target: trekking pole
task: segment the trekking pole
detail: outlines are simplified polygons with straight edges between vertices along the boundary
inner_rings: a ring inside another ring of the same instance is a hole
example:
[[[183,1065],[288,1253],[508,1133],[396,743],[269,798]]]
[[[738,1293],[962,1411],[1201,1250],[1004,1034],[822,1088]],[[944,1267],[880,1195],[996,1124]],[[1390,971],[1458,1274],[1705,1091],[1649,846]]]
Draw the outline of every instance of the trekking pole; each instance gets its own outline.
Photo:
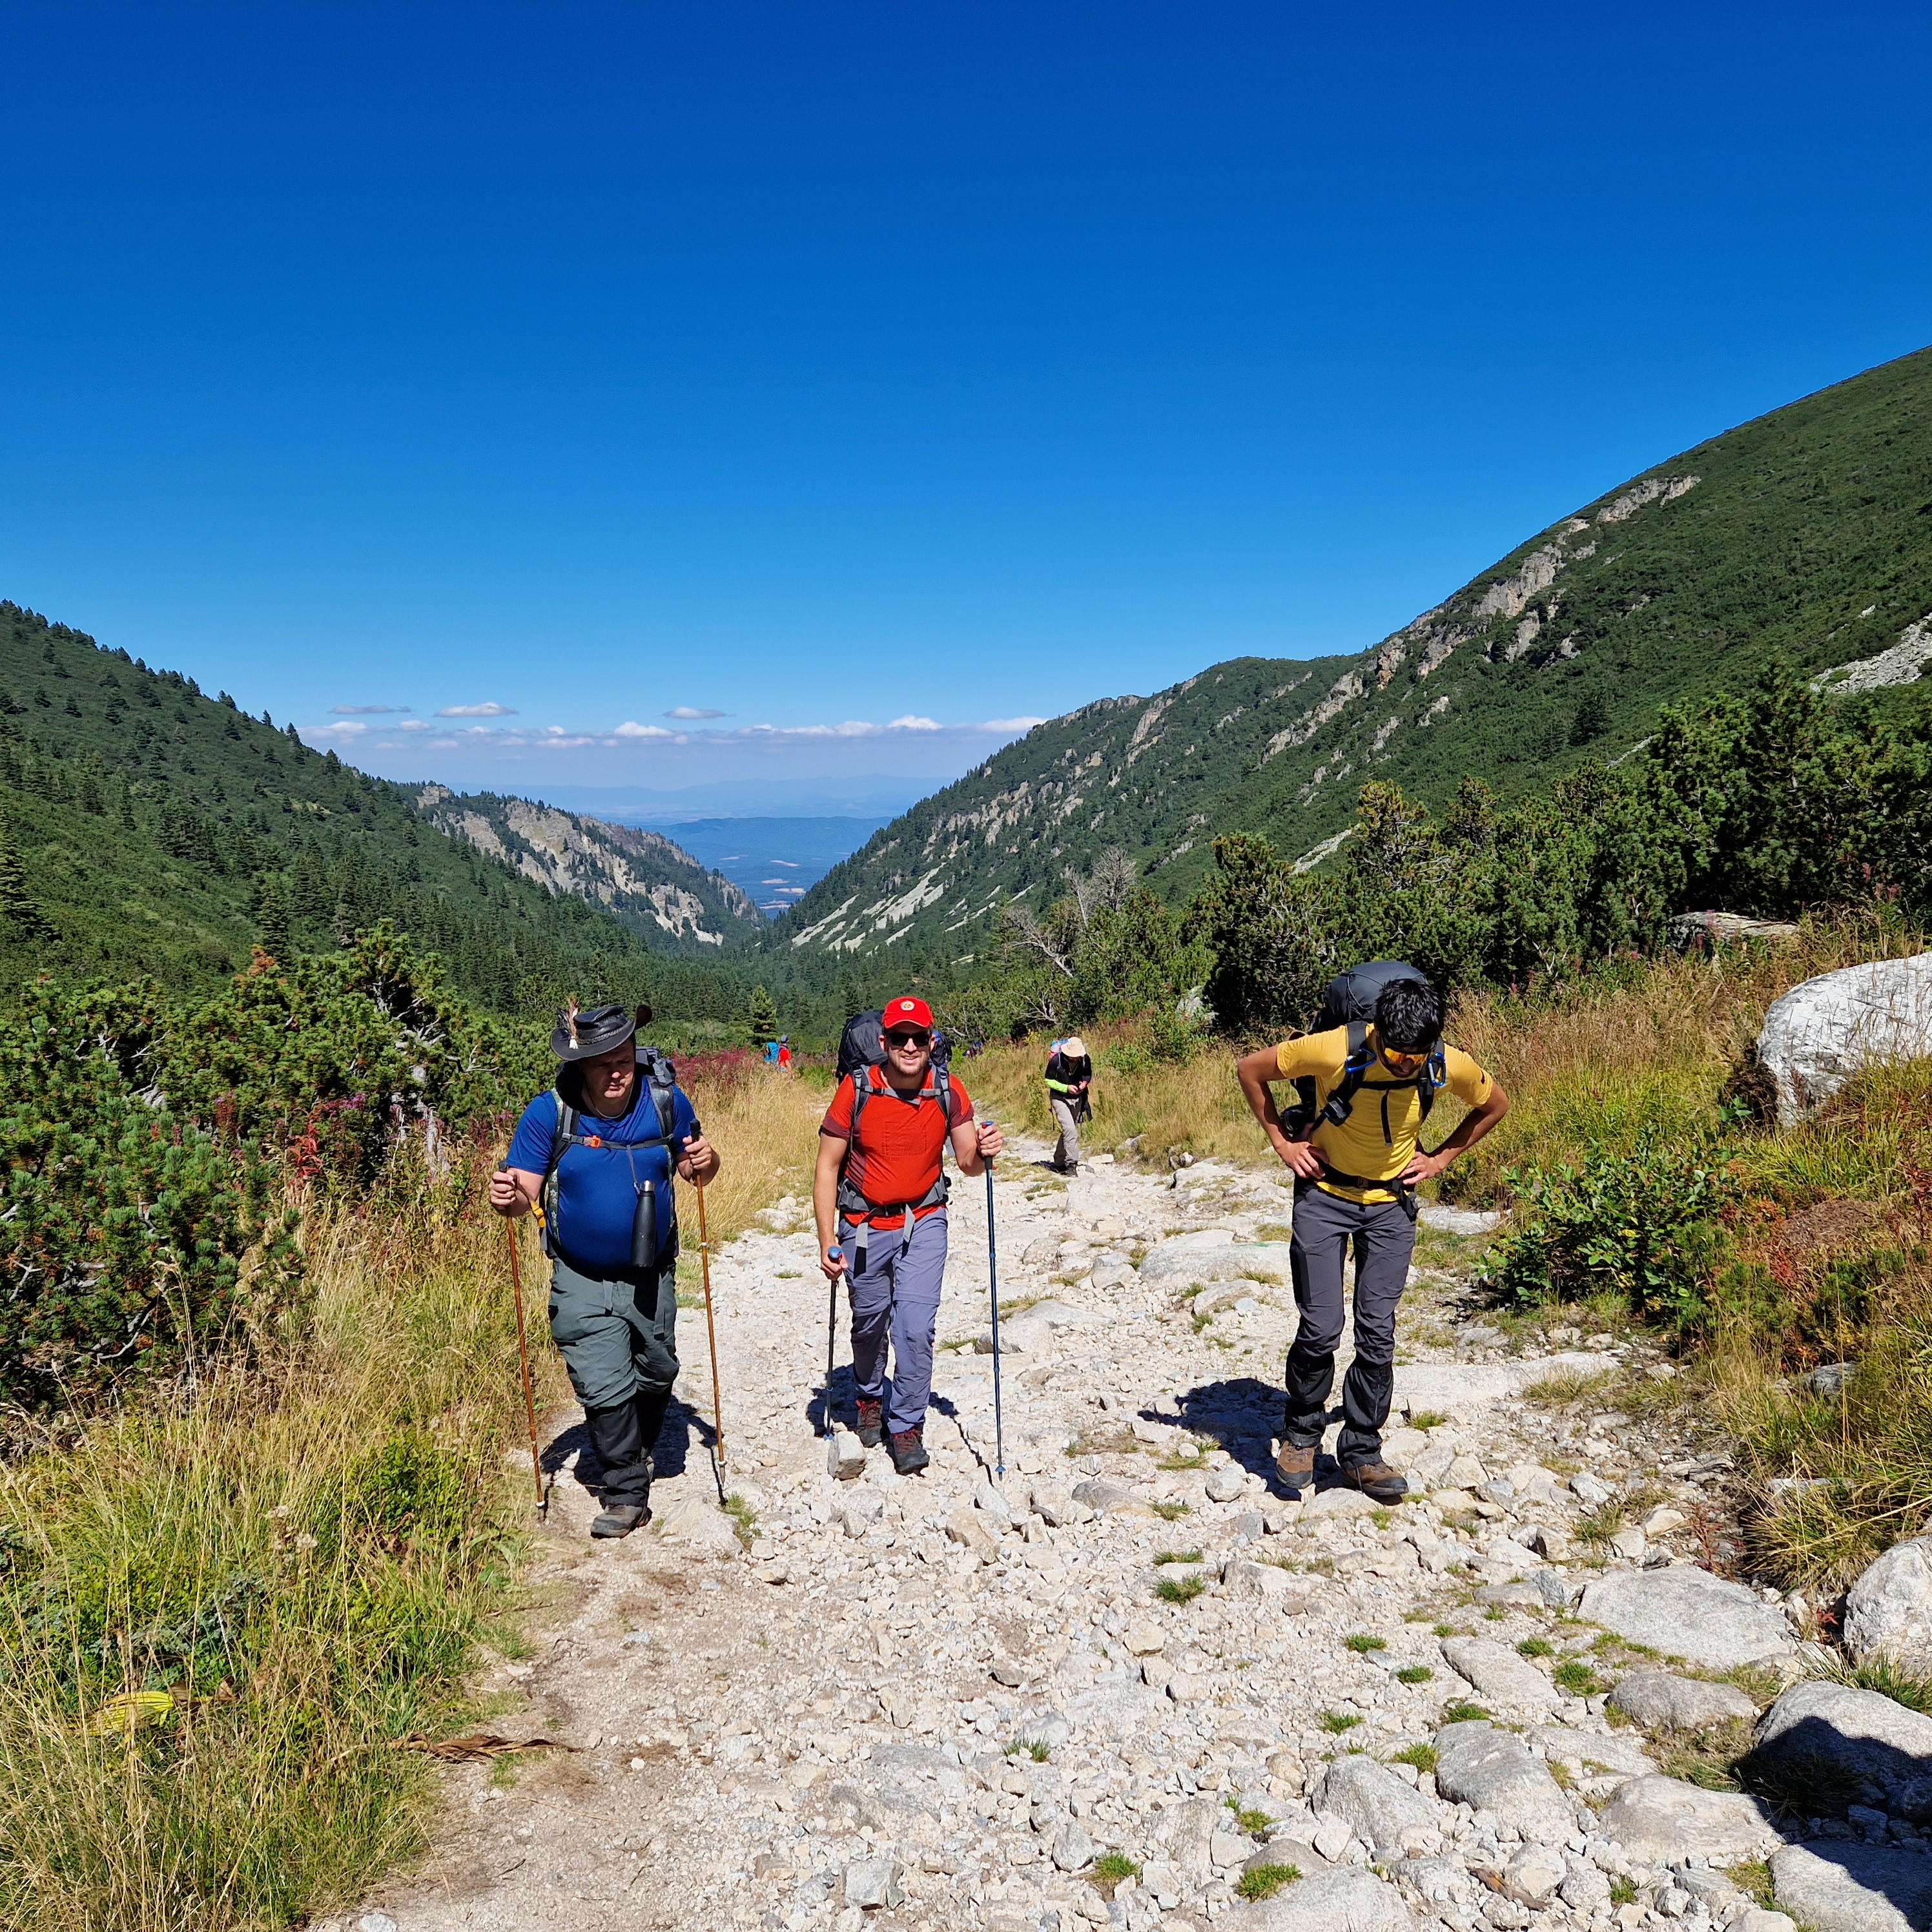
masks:
[[[838,1276],[829,1278],[828,1322],[826,1366],[824,1380],[821,1437],[830,1436],[833,1432],[832,1414],[833,1378],[835,1374]],[[835,1258],[842,1258],[842,1247],[835,1247],[830,1251]]]
[[[701,1266],[713,1387],[715,1438],[712,1460],[721,1502],[725,1500],[723,1470],[725,1449],[722,1418],[722,1387],[720,1383],[710,1268],[710,1257],[704,1184],[696,1182],[700,1226]]]
[[[528,1352],[524,1300],[521,1289],[520,1259],[515,1221],[506,1219],[505,1226],[508,1246],[518,1339],[520,1367],[539,1521],[547,1521],[548,1494],[542,1472],[534,1408],[533,1390]]]
[[[996,1439],[996,1476],[1004,1478],[1004,1439],[994,1204],[994,1162],[989,1157],[986,1166],[990,1301],[991,1300],[993,1379]]]

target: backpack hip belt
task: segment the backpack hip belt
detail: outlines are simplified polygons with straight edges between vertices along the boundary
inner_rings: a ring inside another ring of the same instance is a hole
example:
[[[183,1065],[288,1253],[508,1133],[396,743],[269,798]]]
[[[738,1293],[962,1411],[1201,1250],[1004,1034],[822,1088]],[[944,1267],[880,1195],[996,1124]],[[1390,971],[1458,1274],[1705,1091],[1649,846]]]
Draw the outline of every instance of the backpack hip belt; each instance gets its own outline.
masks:
[[[1396,1196],[1395,1204],[1400,1206],[1412,1223],[1416,1220],[1419,1210],[1419,1201],[1414,1186],[1398,1177],[1384,1178],[1369,1178],[1348,1173],[1332,1167],[1324,1159],[1320,1180],[1363,1192],[1379,1190],[1392,1190]],[[1378,1204],[1360,1203],[1364,1205]]]

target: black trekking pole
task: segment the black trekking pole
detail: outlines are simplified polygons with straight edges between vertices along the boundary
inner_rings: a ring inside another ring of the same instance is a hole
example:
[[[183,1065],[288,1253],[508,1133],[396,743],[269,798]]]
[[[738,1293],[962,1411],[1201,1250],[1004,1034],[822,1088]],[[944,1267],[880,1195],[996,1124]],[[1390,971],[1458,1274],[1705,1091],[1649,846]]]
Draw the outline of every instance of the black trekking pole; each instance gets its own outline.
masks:
[[[828,1278],[829,1294],[826,1366],[824,1384],[821,1437],[829,1437],[833,1432],[832,1414],[838,1279],[836,1275]],[[842,1249],[836,1246],[830,1251],[835,1258],[842,1258]]]
[[[997,1255],[994,1208],[994,1162],[989,1156],[986,1165],[990,1300],[991,1304],[994,1398],[995,1415],[996,1448],[996,1476],[1004,1478],[1004,1446],[999,1314],[997,1278]]]

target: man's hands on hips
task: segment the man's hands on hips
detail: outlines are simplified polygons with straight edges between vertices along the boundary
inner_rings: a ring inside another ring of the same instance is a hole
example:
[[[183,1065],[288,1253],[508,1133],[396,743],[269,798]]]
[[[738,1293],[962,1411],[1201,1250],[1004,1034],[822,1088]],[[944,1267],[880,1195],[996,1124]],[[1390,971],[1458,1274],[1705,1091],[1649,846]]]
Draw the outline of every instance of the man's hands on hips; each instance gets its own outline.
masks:
[[[1324,1170],[1323,1163],[1311,1142],[1304,1138],[1289,1138],[1286,1136],[1271,1136],[1280,1159],[1299,1178],[1308,1180],[1318,1179]]]
[[[1422,1181],[1436,1178],[1446,1170],[1454,1158],[1453,1155],[1439,1150],[1433,1154],[1418,1150],[1404,1170],[1400,1179],[1405,1183],[1412,1186]]]

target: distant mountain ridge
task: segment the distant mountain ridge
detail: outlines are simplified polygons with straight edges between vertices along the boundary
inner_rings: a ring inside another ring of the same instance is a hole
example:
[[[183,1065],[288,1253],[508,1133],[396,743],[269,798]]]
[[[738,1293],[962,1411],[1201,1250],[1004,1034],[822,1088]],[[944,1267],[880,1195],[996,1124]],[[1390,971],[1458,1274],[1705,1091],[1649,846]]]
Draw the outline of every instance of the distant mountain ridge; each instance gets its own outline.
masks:
[[[1361,782],[1384,778],[1438,804],[1471,772],[1513,797],[1586,757],[1616,758],[1651,730],[1659,706],[1739,687],[1773,656],[1847,688],[1918,676],[1932,612],[1932,350],[1888,364],[1726,432],[1629,480],[1538,534],[1428,611],[1361,652],[1305,661],[1244,658],[1214,665],[1154,695],[1104,698],[1042,725],[886,826],[805,896],[765,942],[830,956],[970,959],[1003,899],[1058,897],[1067,874],[1118,844],[1170,902],[1186,897],[1206,872],[1214,838],[1234,829],[1266,834],[1287,854],[1319,863],[1346,833]]]
[[[668,942],[680,950],[717,948],[763,924],[763,916],[748,895],[722,873],[706,868],[671,839],[657,832],[603,821],[542,802],[490,794],[460,795],[433,782],[416,794],[422,812],[440,830],[469,843],[556,893],[574,893],[642,929],[655,945]]]

